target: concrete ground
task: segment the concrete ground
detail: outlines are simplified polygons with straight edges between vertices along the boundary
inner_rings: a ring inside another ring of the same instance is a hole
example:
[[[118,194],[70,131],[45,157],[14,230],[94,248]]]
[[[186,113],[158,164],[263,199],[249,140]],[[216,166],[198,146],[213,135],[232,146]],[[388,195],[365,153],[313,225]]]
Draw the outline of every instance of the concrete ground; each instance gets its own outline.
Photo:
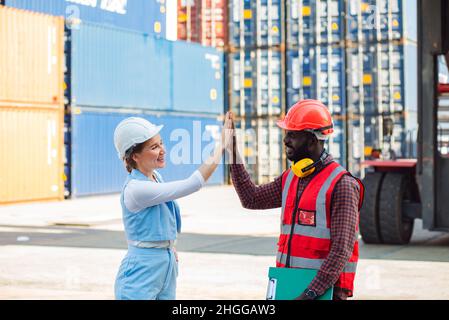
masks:
[[[0,207],[0,299],[113,299],[113,284],[119,264],[126,252],[126,242],[124,236],[118,195],[98,196],[59,202],[22,204]],[[279,209],[260,211],[251,211],[242,208],[235,192],[231,186],[208,187],[193,195],[179,200],[183,216],[183,231],[178,241],[179,260],[178,299],[265,299],[268,267],[274,265],[277,237],[279,230]],[[405,246],[360,245],[361,257],[356,280],[355,299],[449,299],[449,234],[424,231],[418,219],[411,245]]]

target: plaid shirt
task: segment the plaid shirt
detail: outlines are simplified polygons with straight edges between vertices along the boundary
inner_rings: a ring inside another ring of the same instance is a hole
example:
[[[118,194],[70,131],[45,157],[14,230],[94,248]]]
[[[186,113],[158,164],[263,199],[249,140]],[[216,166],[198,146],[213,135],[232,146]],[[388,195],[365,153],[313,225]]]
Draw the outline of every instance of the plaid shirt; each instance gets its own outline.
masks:
[[[354,248],[355,240],[354,236],[358,222],[358,209],[360,192],[358,183],[350,176],[344,175],[335,187],[332,200],[331,209],[331,239],[332,243],[329,255],[322,265],[316,276],[308,288],[321,296],[329,288],[336,283],[344,267],[351,256]],[[235,189],[243,206],[248,209],[264,209],[277,208],[282,206],[282,175],[276,178],[273,182],[258,186],[253,183],[243,164],[231,164],[231,175]],[[330,154],[325,160],[323,164],[318,165],[315,172],[311,175],[299,180],[298,190],[301,195],[306,186],[323,167],[334,160]],[[352,292],[339,288],[334,288],[334,299],[345,299],[349,296],[352,296]]]

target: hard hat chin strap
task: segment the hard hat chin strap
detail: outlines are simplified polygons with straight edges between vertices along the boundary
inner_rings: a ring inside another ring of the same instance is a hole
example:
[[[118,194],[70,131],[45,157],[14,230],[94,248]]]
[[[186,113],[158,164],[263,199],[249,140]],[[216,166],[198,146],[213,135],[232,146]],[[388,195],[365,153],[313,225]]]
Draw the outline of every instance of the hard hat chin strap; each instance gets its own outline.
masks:
[[[322,133],[328,130],[333,129],[333,123],[332,125],[324,127],[317,129],[311,129],[305,130],[312,133],[316,136],[318,140],[326,140],[329,138],[329,134]]]

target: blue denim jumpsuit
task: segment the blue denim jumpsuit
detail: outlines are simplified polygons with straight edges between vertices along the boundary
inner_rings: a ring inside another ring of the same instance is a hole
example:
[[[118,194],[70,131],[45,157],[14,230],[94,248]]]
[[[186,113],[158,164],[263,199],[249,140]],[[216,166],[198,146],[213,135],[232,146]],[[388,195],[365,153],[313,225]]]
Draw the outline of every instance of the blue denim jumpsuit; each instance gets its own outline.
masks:
[[[144,248],[128,245],[128,251],[122,262],[117,275],[115,285],[115,297],[119,300],[174,300],[176,296],[176,280],[178,273],[178,267],[172,248]],[[146,181],[150,179],[135,168],[128,176],[122,190],[121,203],[126,236],[129,241],[136,241],[149,242],[169,240],[175,240],[181,228],[181,219],[179,207],[176,201],[171,201],[143,209],[137,213],[129,212],[124,203],[124,191],[128,183],[133,179]],[[155,172],[158,182],[163,182],[161,176]]]

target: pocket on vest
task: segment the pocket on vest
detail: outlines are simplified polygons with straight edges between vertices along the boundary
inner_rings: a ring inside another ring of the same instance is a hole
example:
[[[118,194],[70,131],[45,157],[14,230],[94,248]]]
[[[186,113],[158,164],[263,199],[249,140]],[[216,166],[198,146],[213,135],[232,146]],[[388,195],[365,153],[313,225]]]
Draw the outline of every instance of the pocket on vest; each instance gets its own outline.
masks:
[[[298,209],[298,214],[297,223],[304,226],[311,226],[315,227],[316,225],[316,211],[307,210],[299,208]]]

